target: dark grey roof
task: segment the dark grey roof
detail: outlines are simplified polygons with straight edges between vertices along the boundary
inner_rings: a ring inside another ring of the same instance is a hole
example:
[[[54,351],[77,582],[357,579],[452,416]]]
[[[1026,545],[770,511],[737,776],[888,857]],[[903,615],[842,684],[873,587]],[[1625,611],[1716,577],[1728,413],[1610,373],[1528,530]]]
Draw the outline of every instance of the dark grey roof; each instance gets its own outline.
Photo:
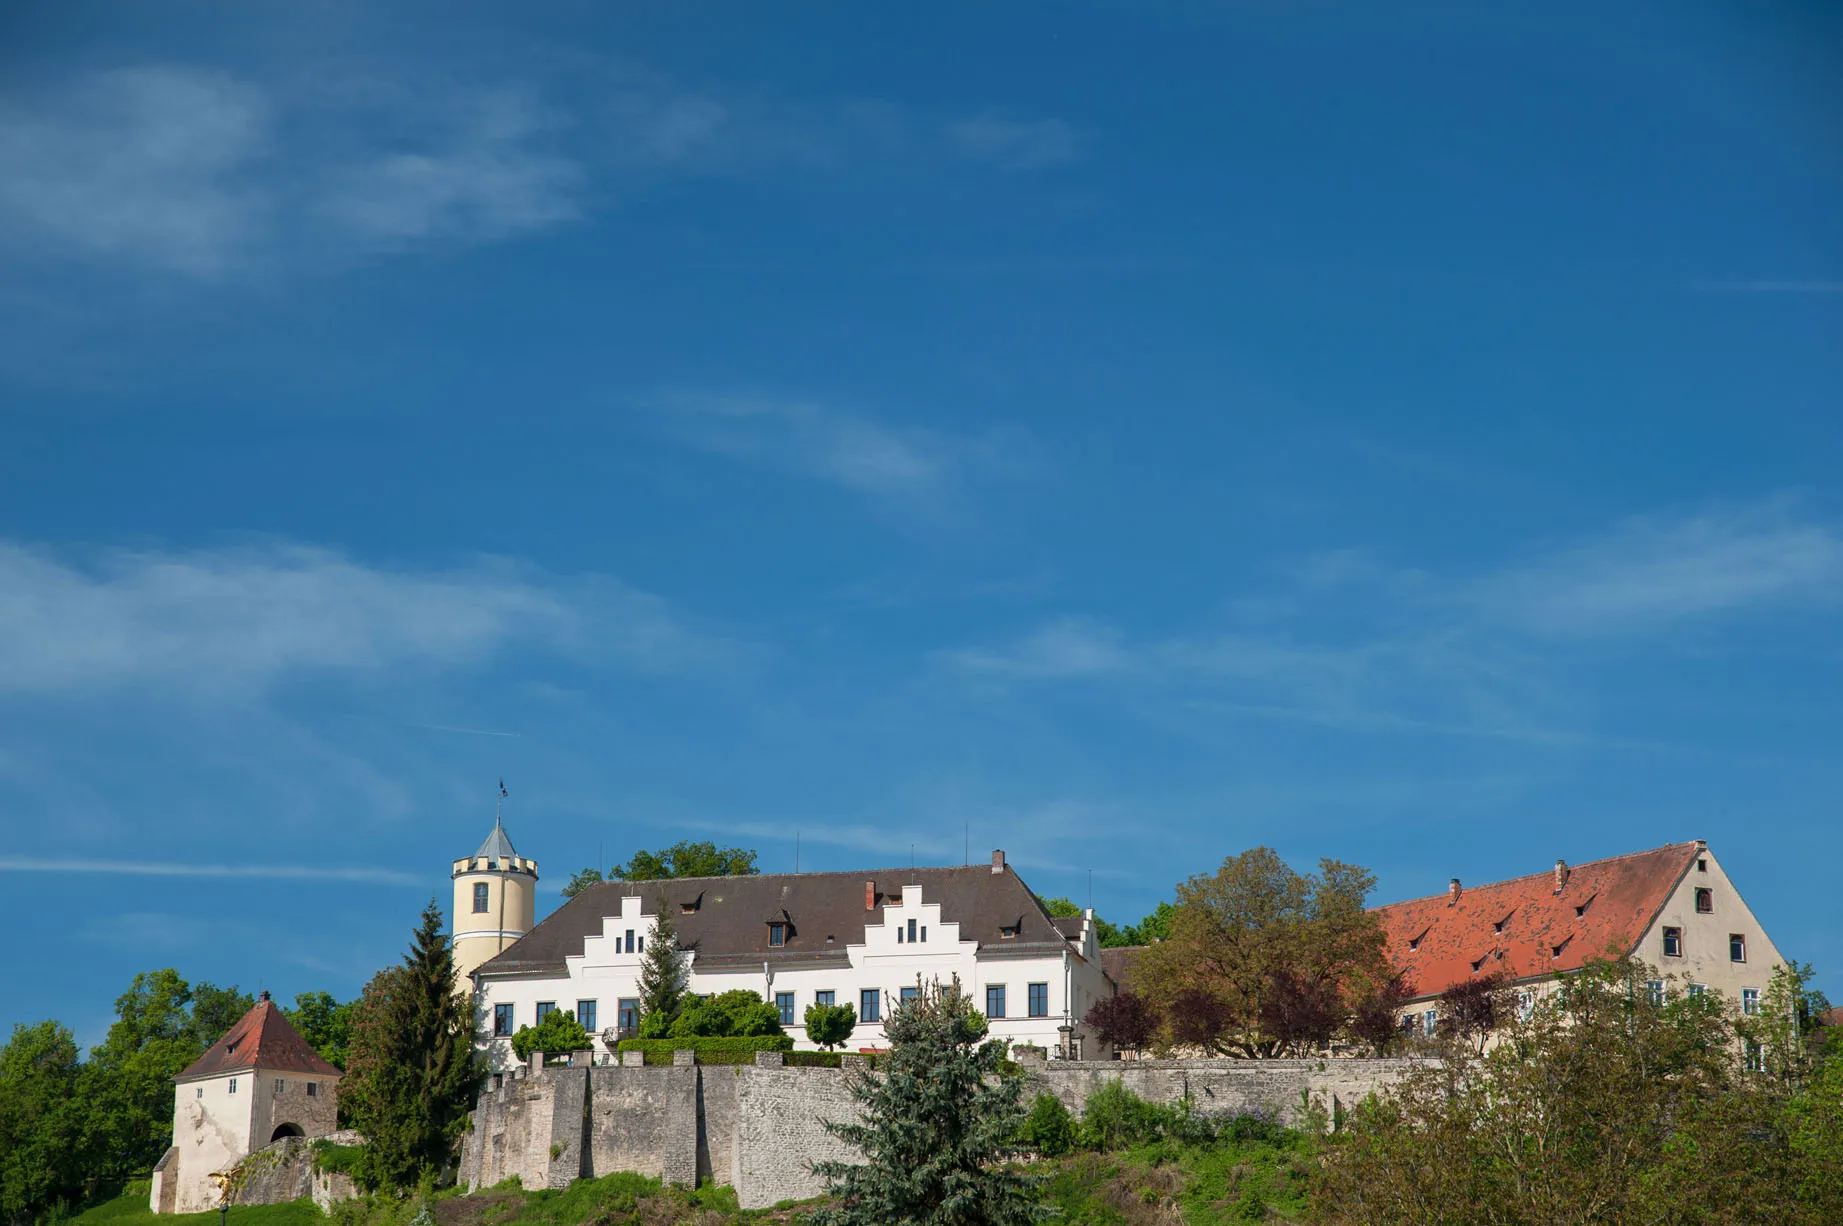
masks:
[[[1120,991],[1129,990],[1134,965],[1148,946],[1104,947],[1101,952],[1102,969]]]
[[[516,854],[504,830],[500,820],[496,818],[494,829],[477,851],[474,857],[505,861],[515,858]]]
[[[958,922],[961,940],[974,940],[994,951],[1042,952],[1068,949],[1068,944],[1027,886],[1010,870],[994,873],[987,864],[968,867],[900,869],[599,883],[588,887],[479,969],[479,974],[563,972],[566,958],[583,954],[585,936],[602,933],[602,917],[619,913],[621,895],[638,896],[643,914],[654,914],[663,891],[681,946],[696,948],[699,967],[758,966],[764,961],[780,966],[844,963],[847,945],[863,942],[866,922],[881,922],[884,901],[900,901],[903,886],[920,884],[924,902],[941,905],[943,920]],[[769,948],[769,921],[787,922],[786,945]],[[867,882],[874,892],[874,909],[865,909]],[[1015,937],[1002,934],[1007,927],[1016,929]]]
[[[1079,916],[1071,917],[1052,917],[1052,923],[1059,932],[1070,940],[1078,940],[1081,935],[1085,917]]]

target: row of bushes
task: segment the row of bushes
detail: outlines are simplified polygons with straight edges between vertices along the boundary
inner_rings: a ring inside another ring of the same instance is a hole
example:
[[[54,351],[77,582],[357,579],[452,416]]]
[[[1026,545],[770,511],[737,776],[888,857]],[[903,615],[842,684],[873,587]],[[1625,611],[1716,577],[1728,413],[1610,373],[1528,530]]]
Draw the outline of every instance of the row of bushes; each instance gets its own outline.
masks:
[[[1142,1099],[1117,1080],[1108,1082],[1089,1097],[1079,1120],[1051,1093],[1038,1094],[1018,1134],[1019,1143],[1045,1157],[1058,1157],[1079,1149],[1100,1152],[1131,1148],[1163,1140],[1196,1145],[1210,1145],[1224,1142],[1281,1144],[1294,1134],[1270,1115],[1246,1114],[1231,1116],[1199,1114],[1188,1099],[1172,1104],[1155,1104]]]
[[[663,1055],[663,1063],[670,1063],[674,1051],[688,1050],[695,1052],[700,1063],[749,1063],[756,1052],[792,1052],[795,1040],[784,1034],[743,1036],[685,1036],[673,1038],[632,1038],[619,1041],[616,1050],[620,1052],[638,1051],[648,1055],[648,1063],[655,1063],[654,1056]],[[727,1060],[723,1057],[740,1055],[743,1060]]]

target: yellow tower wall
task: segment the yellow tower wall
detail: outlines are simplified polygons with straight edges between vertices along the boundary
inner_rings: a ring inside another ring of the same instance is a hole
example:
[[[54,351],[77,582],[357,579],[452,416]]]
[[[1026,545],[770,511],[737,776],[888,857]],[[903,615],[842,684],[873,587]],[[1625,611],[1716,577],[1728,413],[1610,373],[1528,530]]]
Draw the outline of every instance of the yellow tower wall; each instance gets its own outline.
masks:
[[[506,948],[534,926],[537,862],[517,857],[510,861],[489,861],[485,859],[465,859],[454,861],[453,922],[457,981],[464,981],[477,967]],[[475,885],[486,885],[486,907],[483,913],[475,910]]]

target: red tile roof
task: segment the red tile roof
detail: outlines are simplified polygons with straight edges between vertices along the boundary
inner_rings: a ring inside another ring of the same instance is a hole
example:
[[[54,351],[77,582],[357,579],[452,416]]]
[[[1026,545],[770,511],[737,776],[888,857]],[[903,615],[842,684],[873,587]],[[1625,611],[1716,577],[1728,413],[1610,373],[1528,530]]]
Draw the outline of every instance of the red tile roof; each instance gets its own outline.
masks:
[[[1516,980],[1579,968],[1588,960],[1614,952],[1622,956],[1633,951],[1697,856],[1697,843],[1684,843],[1568,867],[1566,884],[1557,890],[1554,871],[1486,885],[1464,887],[1455,901],[1449,893],[1391,904],[1374,909],[1387,935],[1389,956],[1404,971],[1415,997],[1436,996],[1447,988],[1495,971]]]
[[[176,1082],[248,1069],[281,1072],[306,1073],[329,1077],[341,1077],[340,1071],[317,1054],[294,1028],[283,1013],[264,993],[262,999],[196,1061],[175,1077]]]

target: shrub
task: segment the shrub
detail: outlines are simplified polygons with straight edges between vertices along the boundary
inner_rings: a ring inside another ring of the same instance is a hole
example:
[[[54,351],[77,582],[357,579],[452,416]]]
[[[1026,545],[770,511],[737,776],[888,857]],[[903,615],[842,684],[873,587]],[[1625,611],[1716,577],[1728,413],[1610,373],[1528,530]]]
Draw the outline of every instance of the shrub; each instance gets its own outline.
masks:
[[[513,1050],[521,1061],[529,1059],[532,1052],[539,1051],[549,1054],[563,1054],[591,1048],[591,1038],[573,1014],[553,1009],[534,1027],[529,1025],[521,1026],[512,1039]]]
[[[829,1050],[839,1047],[850,1038],[856,1023],[856,1012],[850,1005],[827,1005],[816,1003],[808,1007],[804,1015],[805,1030],[810,1041]]]
[[[1019,1133],[1019,1142],[1045,1157],[1059,1157],[1072,1151],[1076,1142],[1076,1125],[1073,1117],[1064,1104],[1053,1094],[1045,1092],[1037,1095]]]
[[[716,1057],[732,1054],[744,1056],[743,1062],[748,1062],[756,1051],[791,1052],[793,1047],[793,1039],[783,1034],[750,1036],[699,1036],[676,1038],[622,1040],[617,1046],[618,1052],[639,1051],[649,1056],[662,1055],[668,1064],[674,1051],[689,1050],[697,1053],[700,1063],[721,1063]]]
[[[362,1159],[363,1147],[342,1145],[320,1137],[311,1143],[312,1163],[315,1169],[323,1172],[344,1174],[350,1176],[355,1174]]]
[[[1081,1120],[1080,1141],[1084,1148],[1103,1151],[1127,1148],[1157,1139],[1163,1131],[1159,1110],[1125,1087],[1122,1081],[1116,1079],[1106,1083],[1087,1099]]]
[[[778,1012],[758,994],[746,989],[736,989],[686,1004],[672,1024],[670,1035],[676,1038],[700,1036],[772,1036],[784,1034]]]
[[[842,1057],[840,1053],[828,1051],[817,1052],[801,1051],[790,1051],[786,1053],[785,1064],[791,1067],[815,1067],[838,1068],[842,1066]]]

